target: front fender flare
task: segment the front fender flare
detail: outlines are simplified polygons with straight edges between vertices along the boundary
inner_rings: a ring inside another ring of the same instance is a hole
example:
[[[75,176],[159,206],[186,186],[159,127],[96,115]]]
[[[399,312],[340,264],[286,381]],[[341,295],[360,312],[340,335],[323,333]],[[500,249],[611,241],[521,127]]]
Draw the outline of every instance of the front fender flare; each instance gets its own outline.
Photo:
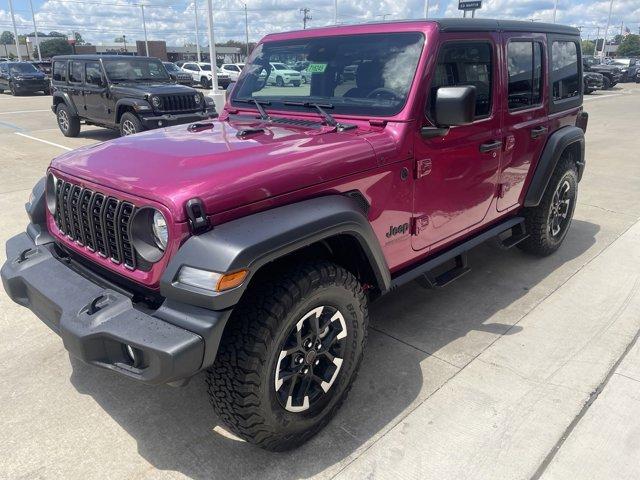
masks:
[[[121,114],[120,115],[120,111],[122,107],[134,107],[145,106],[149,108],[149,112],[152,112],[152,108],[150,104],[146,100],[142,99],[129,98],[125,98],[117,101],[115,107],[116,117],[115,119],[116,123],[119,123]]]
[[[579,144],[579,158],[575,159],[578,170],[578,179],[581,180],[585,165],[585,146],[584,131],[578,127],[572,126],[567,126],[553,133],[549,138],[541,155],[531,182],[528,189],[524,202],[524,207],[533,207],[538,205],[541,201],[550,179],[562,155],[568,146],[575,144]]]
[[[186,241],[170,261],[161,279],[160,290],[162,295],[186,303],[215,310],[230,308],[240,300],[253,275],[263,266],[288,254],[322,240],[338,235],[349,235],[357,241],[365,254],[381,291],[387,291],[391,283],[390,272],[378,241],[369,222],[355,200],[341,195],[330,195],[264,211],[223,224],[204,234],[193,236]],[[245,269],[249,270],[249,277],[241,286],[219,293],[178,283],[178,274],[183,265],[221,273]]]

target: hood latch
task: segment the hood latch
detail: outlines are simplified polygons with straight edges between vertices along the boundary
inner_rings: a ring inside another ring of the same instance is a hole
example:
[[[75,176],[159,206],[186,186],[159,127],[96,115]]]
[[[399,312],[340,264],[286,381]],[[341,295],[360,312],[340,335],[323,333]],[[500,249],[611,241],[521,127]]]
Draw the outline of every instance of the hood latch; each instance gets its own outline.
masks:
[[[209,221],[206,215],[203,201],[199,198],[192,198],[186,202],[185,207],[191,229],[193,233],[199,233],[209,228]]]

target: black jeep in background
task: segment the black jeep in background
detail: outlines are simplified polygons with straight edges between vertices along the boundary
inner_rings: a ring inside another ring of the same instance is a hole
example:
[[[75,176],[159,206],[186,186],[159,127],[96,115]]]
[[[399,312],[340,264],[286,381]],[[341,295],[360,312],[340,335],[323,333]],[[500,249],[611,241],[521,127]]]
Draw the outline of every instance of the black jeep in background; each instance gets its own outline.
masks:
[[[623,76],[621,69],[617,66],[602,64],[600,60],[592,56],[586,56],[585,54],[582,58],[584,72],[595,72],[603,75],[603,89],[607,90],[611,88],[621,81]]]
[[[77,136],[80,131],[80,122],[119,130],[121,135],[130,135],[149,129],[204,120],[216,116],[213,101],[191,87],[175,84],[160,60],[149,57],[136,57],[84,55],[54,57],[52,77],[53,102],[52,109],[56,115],[59,128],[65,136]]]
[[[31,62],[0,62],[0,94],[6,90],[10,91],[13,96],[23,93],[33,93],[41,91],[47,94],[50,90],[50,84],[49,80],[44,73],[39,70]]]

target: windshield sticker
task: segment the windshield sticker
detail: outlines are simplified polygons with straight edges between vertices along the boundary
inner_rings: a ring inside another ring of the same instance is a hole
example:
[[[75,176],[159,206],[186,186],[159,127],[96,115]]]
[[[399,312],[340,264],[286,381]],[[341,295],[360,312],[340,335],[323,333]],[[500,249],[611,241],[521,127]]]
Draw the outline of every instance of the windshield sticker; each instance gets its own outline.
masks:
[[[327,65],[327,63],[313,63],[308,65],[308,72],[311,73],[324,73],[326,69]]]

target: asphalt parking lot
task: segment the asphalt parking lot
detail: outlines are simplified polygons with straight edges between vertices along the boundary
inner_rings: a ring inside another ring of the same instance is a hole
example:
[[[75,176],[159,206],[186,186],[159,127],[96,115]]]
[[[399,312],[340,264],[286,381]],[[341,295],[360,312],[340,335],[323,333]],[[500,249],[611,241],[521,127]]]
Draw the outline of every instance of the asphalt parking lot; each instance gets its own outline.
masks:
[[[365,361],[353,391],[340,413],[316,438],[294,452],[275,454],[261,451],[233,437],[219,426],[208,401],[201,375],[184,388],[147,387],[70,359],[58,337],[28,311],[14,304],[0,290],[0,425],[0,478],[135,479],[181,478],[212,479],[376,478],[499,479],[635,479],[640,478],[640,345],[635,342],[640,330],[640,115],[640,85],[627,84],[585,98],[585,108],[590,114],[587,142],[587,165],[572,226],[562,250],[544,259],[532,258],[515,249],[506,252],[489,243],[476,249],[469,258],[473,271],[444,290],[428,291],[410,284],[372,305],[372,325]],[[50,96],[12,97],[6,94],[0,96],[0,238],[1,242],[25,229],[24,204],[34,183],[42,176],[51,158],[76,147],[115,138],[115,132],[84,126],[78,139],[61,136],[50,108]]]

